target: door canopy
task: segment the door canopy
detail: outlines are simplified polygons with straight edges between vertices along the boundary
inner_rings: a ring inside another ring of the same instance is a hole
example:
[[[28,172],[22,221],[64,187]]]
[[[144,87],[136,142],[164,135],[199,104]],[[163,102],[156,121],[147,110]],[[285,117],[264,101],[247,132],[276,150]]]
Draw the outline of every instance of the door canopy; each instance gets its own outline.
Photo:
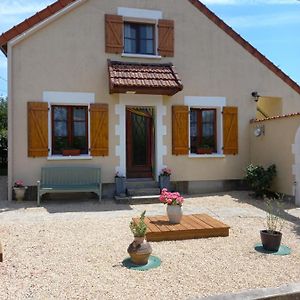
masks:
[[[134,63],[127,63],[116,61],[112,61],[108,60],[109,83],[110,89],[110,93],[123,93],[144,94],[167,95],[171,96],[182,90],[183,86],[175,68],[172,63],[166,64],[156,64]]]

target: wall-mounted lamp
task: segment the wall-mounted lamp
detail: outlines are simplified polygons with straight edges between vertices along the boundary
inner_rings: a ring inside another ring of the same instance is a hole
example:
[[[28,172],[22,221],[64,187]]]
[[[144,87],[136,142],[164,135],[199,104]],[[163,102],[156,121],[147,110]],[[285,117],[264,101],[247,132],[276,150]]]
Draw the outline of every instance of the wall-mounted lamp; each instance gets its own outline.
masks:
[[[264,125],[259,125],[255,127],[254,130],[254,134],[257,138],[258,137],[262,135],[265,135],[265,129]]]
[[[255,91],[251,93],[252,97],[253,97],[255,102],[257,102],[258,101],[260,96],[257,91]]]

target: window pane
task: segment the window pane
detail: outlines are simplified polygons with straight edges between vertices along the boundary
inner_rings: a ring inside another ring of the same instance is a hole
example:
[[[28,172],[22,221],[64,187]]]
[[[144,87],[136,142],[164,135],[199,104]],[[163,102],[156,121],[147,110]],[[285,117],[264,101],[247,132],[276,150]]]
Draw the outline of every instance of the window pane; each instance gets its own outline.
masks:
[[[203,146],[204,145],[209,146],[209,147],[214,149],[216,148],[215,141],[215,110],[203,110],[202,113],[202,138],[201,142]]]
[[[65,107],[54,107],[54,120],[61,121],[66,121],[67,119],[67,108]]]
[[[153,44],[153,40],[147,40],[146,43],[146,51],[148,54],[152,54],[154,53],[153,49],[154,50]]]
[[[190,152],[193,153],[197,153],[198,141],[198,133],[197,116],[197,110],[191,110],[190,113],[190,142],[191,148]]]
[[[54,124],[54,135],[57,137],[66,137],[67,135],[67,122],[61,121],[55,121]]]
[[[63,152],[62,151],[62,149],[64,149],[68,147],[68,142],[67,137],[56,137],[55,140],[55,144],[53,146],[53,153],[56,154]]]
[[[85,151],[81,151],[82,154],[87,153],[87,145],[86,138],[84,137],[74,137],[73,142],[73,146],[74,148],[83,150]]]
[[[81,137],[85,137],[86,135],[86,123],[84,122],[74,122],[74,130],[73,135],[76,137],[80,136]]]
[[[135,53],[137,52],[136,47],[136,41],[131,39],[125,39],[125,44],[124,49],[125,53]]]
[[[86,109],[84,108],[74,108],[73,111],[73,120],[76,121],[85,121],[86,119]]]

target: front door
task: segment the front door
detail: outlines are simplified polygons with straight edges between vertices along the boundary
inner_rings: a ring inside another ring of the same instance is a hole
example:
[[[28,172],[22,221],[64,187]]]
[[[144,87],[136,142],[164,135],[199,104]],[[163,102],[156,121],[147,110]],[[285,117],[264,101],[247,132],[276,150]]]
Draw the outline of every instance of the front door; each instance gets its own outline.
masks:
[[[153,148],[153,137],[154,133],[153,128],[153,109],[148,107],[126,107],[126,148],[127,156],[126,154],[127,161],[126,165],[128,178],[148,178],[152,177]]]

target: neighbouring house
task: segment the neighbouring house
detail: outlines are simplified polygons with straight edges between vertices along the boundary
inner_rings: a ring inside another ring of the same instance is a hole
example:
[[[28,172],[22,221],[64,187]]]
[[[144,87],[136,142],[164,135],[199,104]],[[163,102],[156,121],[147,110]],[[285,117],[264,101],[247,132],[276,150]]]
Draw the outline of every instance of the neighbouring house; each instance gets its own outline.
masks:
[[[35,186],[43,166],[60,165],[91,165],[101,167],[105,195],[112,196],[115,172],[130,178],[152,178],[157,181],[161,169],[167,166],[172,169],[172,185],[181,192],[194,193],[232,189],[240,185],[246,167],[250,162],[273,163],[271,154],[286,136],[278,136],[279,131],[264,128],[277,121],[276,116],[287,115],[300,111],[300,86],[290,78],[200,2],[196,0],[59,0],[0,36],[0,48],[8,58],[9,140],[8,187],[10,192],[14,180],[21,178],[30,186]],[[289,179],[278,189],[290,195],[295,195],[294,184],[298,168],[293,155],[296,146],[292,147],[300,122],[298,116],[287,116],[277,120],[293,120],[293,132],[288,139],[285,151],[277,153],[286,169],[279,169],[279,177]],[[250,125],[250,119],[265,119]],[[268,134],[272,136],[272,142],[265,142]],[[71,155],[62,155],[72,149]],[[257,138],[252,134],[255,128]],[[284,128],[289,131],[288,123]],[[264,152],[263,158],[258,151]]]

